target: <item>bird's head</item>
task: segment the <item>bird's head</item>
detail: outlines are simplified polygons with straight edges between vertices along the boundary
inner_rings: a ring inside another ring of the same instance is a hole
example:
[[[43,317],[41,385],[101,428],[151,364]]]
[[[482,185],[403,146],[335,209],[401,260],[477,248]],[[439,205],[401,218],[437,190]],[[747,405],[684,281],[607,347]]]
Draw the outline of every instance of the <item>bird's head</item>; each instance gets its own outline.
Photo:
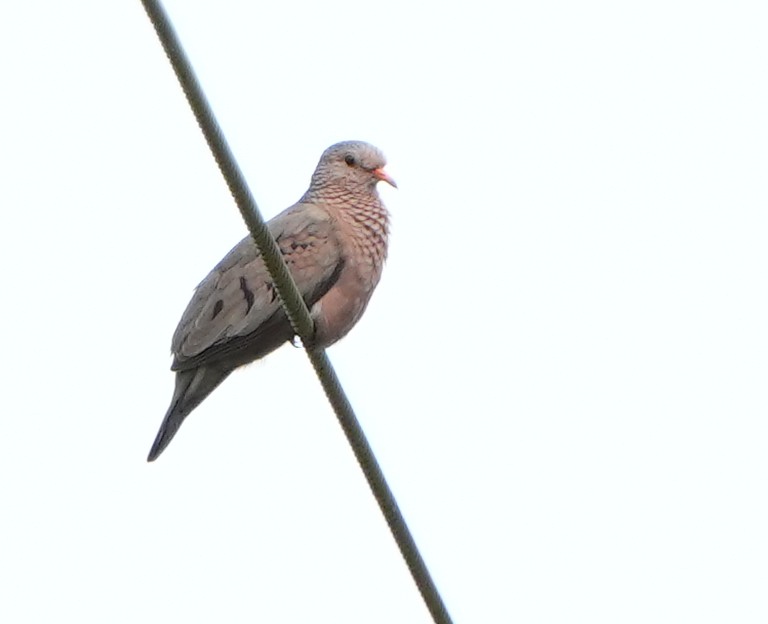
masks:
[[[312,178],[311,188],[316,190],[326,187],[343,188],[350,191],[359,190],[372,191],[379,181],[384,181],[396,188],[396,183],[384,170],[386,161],[381,151],[373,145],[360,141],[344,141],[331,146],[322,155]]]

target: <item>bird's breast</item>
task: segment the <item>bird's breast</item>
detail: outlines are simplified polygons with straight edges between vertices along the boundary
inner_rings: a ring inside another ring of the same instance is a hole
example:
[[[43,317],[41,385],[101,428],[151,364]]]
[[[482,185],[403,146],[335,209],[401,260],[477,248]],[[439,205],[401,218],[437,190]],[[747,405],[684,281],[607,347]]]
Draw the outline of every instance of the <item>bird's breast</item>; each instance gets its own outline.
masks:
[[[313,307],[312,311],[316,326],[316,343],[321,346],[329,346],[347,334],[361,317],[380,278],[387,253],[388,229],[388,213],[377,197],[369,195],[355,201],[349,201],[347,209],[335,211],[338,240],[343,260],[343,266],[337,281]]]
[[[372,266],[361,267],[353,262],[347,261],[336,283],[312,308],[312,315],[316,324],[316,342],[318,346],[327,347],[344,337],[354,326],[361,317],[380,278],[381,271]]]
[[[334,343],[346,335],[361,317],[380,279],[386,254],[386,223],[374,228],[368,227],[361,228],[361,223],[342,223],[342,229],[347,229],[341,236],[344,264],[337,281],[315,305],[312,310],[316,325],[316,340],[318,345],[325,347]]]

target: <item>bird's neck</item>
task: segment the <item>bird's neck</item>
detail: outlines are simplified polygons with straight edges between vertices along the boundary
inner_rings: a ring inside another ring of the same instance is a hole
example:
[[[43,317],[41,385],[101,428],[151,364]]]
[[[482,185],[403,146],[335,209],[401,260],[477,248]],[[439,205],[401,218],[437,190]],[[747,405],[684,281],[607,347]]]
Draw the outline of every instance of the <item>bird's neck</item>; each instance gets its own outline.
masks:
[[[341,188],[327,185],[324,189],[308,191],[302,201],[323,204],[332,211],[345,235],[360,254],[365,257],[379,272],[387,255],[389,223],[389,215],[376,190],[369,187],[355,191],[349,187]]]
[[[389,216],[388,211],[375,192],[373,199],[358,205],[354,204],[349,208],[339,212],[339,216],[361,253],[380,271],[387,256],[389,225]]]

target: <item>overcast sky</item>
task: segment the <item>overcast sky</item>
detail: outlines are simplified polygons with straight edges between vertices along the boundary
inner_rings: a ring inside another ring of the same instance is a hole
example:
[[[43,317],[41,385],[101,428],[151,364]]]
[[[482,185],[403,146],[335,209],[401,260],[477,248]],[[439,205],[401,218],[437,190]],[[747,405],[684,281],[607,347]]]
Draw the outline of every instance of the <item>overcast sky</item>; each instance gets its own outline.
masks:
[[[322,150],[341,139],[364,139],[383,149],[400,190],[379,189],[392,214],[390,260],[366,314],[351,335],[328,351],[455,622],[762,622],[768,621],[768,289],[768,10],[764,2],[264,2],[168,0],[166,6],[265,217],[273,216],[302,196]],[[303,352],[289,346],[233,375],[195,411],[157,463],[144,461],[171,396],[170,338],[195,286],[246,231],[139,1],[41,2],[0,4],[0,252],[2,283],[0,434],[0,622],[241,622],[426,623],[431,621]]]

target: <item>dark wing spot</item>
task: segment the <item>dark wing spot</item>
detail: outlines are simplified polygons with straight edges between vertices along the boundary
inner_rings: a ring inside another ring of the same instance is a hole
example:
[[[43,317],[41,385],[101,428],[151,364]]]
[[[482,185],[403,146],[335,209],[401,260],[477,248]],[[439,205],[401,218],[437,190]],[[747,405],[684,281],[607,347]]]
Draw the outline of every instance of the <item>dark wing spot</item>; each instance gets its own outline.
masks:
[[[240,276],[240,287],[244,295],[246,302],[247,307],[246,314],[250,312],[254,302],[254,295],[252,291],[248,287],[245,277]]]
[[[214,305],[213,313],[211,319],[215,319],[218,314],[223,310],[223,301],[219,298]]]
[[[270,301],[271,303],[275,301],[277,297],[277,294],[273,284],[270,282],[268,282],[264,284],[266,288],[271,295],[271,299]]]
[[[307,242],[299,242],[293,241],[290,246],[291,246],[291,249],[295,251],[296,249],[300,248],[303,250],[305,250],[311,246],[311,243]]]

